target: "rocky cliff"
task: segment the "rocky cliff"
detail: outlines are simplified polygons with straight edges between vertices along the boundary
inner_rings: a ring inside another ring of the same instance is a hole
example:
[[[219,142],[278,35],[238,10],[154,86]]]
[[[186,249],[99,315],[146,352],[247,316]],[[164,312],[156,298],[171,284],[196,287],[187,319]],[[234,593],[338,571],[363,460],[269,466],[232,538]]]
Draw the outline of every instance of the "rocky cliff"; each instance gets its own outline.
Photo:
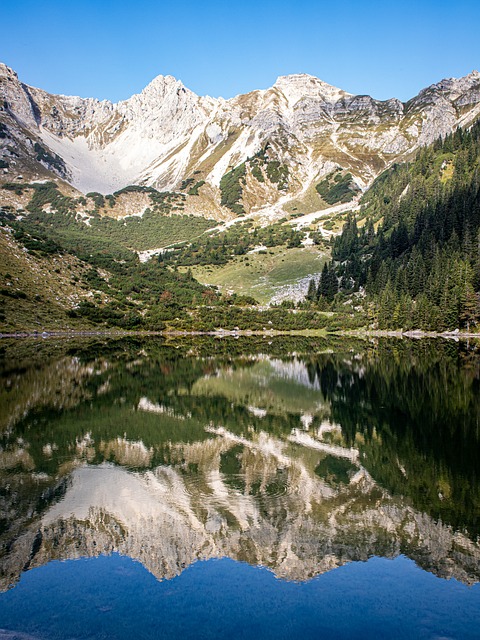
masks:
[[[23,174],[30,179],[61,178],[80,191],[110,193],[132,183],[168,190],[179,189],[186,180],[191,185],[200,184],[212,201],[225,200],[225,193],[219,189],[222,178],[234,168],[242,167],[240,204],[248,211],[270,204],[294,202],[305,209],[308,195],[323,176],[338,168],[351,173],[353,189],[365,189],[382,170],[393,162],[409,158],[417,148],[447,134],[459,126],[468,126],[480,115],[480,73],[474,72],[463,78],[444,80],[426,89],[405,104],[396,99],[378,101],[368,96],[354,96],[310,76],[302,74],[280,77],[271,89],[253,92],[228,100],[197,96],[172,76],[158,76],[139,94],[119,103],[55,95],[25,85],[10,68],[0,63],[0,158],[3,168],[2,180],[9,181]],[[320,196],[316,208],[322,208]]]

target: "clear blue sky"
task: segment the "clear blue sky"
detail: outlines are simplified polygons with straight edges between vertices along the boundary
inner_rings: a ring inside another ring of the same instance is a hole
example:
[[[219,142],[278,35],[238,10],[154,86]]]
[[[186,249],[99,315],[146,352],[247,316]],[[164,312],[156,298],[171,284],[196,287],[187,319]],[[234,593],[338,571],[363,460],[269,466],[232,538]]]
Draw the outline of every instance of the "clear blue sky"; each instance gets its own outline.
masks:
[[[118,101],[140,91],[158,74],[173,75],[198,94],[226,97],[271,86],[279,75],[302,72],[311,74],[352,93],[367,93],[378,99],[397,97],[405,101],[417,94],[420,89],[445,77],[460,77],[480,67],[480,0],[379,1],[249,0],[224,1],[206,0],[135,1],[89,0],[3,0],[0,10],[2,29],[0,40],[0,59],[17,71],[21,80],[51,92]]]

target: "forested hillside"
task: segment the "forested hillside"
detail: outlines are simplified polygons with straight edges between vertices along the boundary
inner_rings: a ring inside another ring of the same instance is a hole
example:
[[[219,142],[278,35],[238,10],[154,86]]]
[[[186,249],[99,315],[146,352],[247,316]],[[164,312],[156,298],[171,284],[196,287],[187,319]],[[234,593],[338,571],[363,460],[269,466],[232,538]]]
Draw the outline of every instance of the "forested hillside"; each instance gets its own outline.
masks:
[[[334,244],[332,254],[334,269],[339,279],[341,291],[347,293],[365,290],[367,303],[373,321],[381,328],[393,328],[442,330],[458,328],[472,329],[480,319],[480,123],[476,123],[469,131],[460,129],[450,135],[419,151],[414,162],[395,166],[380,176],[364,197],[358,220],[351,216]]]

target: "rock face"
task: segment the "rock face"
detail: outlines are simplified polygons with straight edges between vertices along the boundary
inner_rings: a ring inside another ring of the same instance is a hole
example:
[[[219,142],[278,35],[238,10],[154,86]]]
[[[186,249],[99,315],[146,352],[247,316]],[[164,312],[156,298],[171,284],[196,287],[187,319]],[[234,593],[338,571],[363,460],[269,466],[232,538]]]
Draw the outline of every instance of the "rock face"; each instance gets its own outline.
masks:
[[[0,159],[7,163],[2,179],[10,180],[18,173],[61,177],[81,191],[111,192],[129,184],[140,184],[165,189],[177,189],[183,180],[194,177],[212,186],[217,195],[221,177],[266,147],[269,159],[288,167],[288,180],[267,190],[248,170],[245,179],[250,208],[300,197],[325,174],[337,166],[350,171],[358,187],[365,188],[390,163],[407,158],[418,148],[455,129],[472,123],[480,114],[480,74],[475,71],[463,78],[444,80],[426,89],[406,104],[394,99],[379,102],[368,96],[354,96],[305,74],[280,77],[272,88],[243,95],[228,100],[197,96],[171,76],[158,76],[139,94],[119,103],[55,95],[24,85],[11,69],[0,63]]]

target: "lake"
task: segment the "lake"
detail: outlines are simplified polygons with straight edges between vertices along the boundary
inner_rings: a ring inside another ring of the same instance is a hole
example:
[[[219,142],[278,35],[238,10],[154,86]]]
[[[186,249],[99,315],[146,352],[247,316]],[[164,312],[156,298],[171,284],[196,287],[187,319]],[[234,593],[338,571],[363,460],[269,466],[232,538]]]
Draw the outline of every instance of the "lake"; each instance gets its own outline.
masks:
[[[317,338],[275,336],[223,337],[200,336],[171,338],[124,338],[2,339],[0,351],[0,638],[330,638],[478,638],[480,626],[480,342],[444,340]]]

